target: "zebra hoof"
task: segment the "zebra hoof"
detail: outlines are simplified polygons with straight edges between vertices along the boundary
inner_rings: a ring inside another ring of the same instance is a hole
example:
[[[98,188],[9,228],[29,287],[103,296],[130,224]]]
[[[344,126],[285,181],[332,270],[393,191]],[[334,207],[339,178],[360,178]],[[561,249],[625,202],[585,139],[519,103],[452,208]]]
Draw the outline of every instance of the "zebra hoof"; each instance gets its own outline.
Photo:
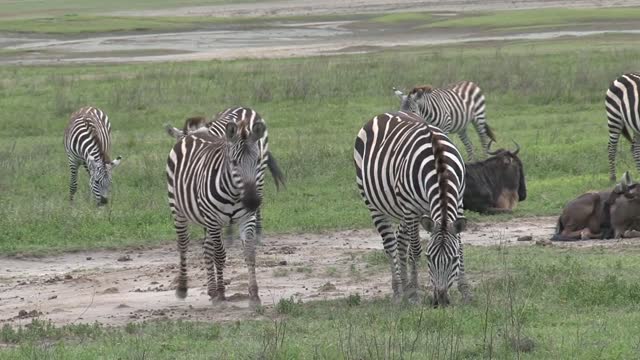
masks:
[[[176,290],[175,294],[177,298],[182,299],[186,298],[188,289],[186,288],[188,287],[178,287]]]

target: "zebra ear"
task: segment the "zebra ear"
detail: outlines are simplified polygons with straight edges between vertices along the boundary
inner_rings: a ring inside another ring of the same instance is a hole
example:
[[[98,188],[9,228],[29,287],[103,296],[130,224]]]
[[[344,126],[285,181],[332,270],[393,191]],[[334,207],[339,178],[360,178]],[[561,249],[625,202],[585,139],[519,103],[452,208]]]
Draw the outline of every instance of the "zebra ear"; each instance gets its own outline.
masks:
[[[120,164],[121,162],[122,157],[120,156],[117,157],[117,158],[110,163],[112,168],[114,168]]]
[[[164,125],[166,131],[170,136],[175,138],[178,139],[183,136],[185,135],[182,130],[176,128],[167,123],[167,124]]]
[[[229,122],[228,122],[225,129],[225,133],[228,140],[232,140],[236,134],[237,132],[237,125],[235,122],[231,121]]]
[[[428,232],[432,232],[435,226],[435,224],[433,220],[429,217],[425,216],[420,220],[421,224],[426,231]]]
[[[252,128],[252,134],[254,135],[255,139],[256,140],[257,140],[263,137],[266,130],[266,127],[264,123],[262,122],[255,122]]]
[[[452,227],[452,231],[454,234],[458,234],[461,232],[465,231],[467,222],[466,218],[462,217],[460,217],[454,222]]]

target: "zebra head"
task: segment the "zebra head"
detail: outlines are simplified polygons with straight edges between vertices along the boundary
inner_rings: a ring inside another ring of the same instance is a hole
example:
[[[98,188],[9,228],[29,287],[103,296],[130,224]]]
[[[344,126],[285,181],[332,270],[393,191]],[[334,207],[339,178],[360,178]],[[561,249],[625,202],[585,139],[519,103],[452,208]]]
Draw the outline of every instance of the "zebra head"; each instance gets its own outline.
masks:
[[[433,290],[433,304],[435,307],[440,306],[447,306],[449,302],[448,290],[452,285],[458,273],[460,262],[460,245],[459,233],[463,231],[466,225],[466,219],[461,217],[446,226],[442,226],[428,217],[423,217],[421,222],[426,231],[431,232],[431,236],[426,253],[428,260],[429,273]]]
[[[260,144],[260,140],[266,132],[266,126],[264,122],[260,121],[255,122],[251,125],[249,120],[241,120],[236,123],[231,121],[227,123],[225,128],[226,136],[229,145],[227,154],[233,182],[235,187],[240,189],[240,196],[244,207],[250,211],[255,211],[261,205],[261,194],[258,193],[259,184],[262,180],[263,164],[264,157]]]
[[[119,156],[113,161],[105,161],[97,159],[90,155],[88,158],[87,164],[90,175],[90,186],[93,194],[97,201],[99,206],[104,205],[108,203],[108,197],[112,180],[111,177],[112,169],[119,165],[121,161],[121,157]]]
[[[432,92],[432,88],[429,84],[424,86],[416,87],[407,95],[403,94],[401,91],[394,89],[395,94],[401,99],[400,111],[411,112],[422,116],[422,110],[425,106],[427,98]]]

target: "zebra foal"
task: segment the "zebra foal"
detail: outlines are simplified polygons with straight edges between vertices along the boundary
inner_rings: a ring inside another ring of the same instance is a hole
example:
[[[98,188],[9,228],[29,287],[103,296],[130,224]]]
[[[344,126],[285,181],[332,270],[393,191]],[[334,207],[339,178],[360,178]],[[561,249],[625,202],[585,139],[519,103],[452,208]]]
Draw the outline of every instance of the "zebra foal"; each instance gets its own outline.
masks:
[[[112,180],[111,177],[113,168],[119,165],[122,157],[118,156],[114,161],[109,158],[111,142],[110,136],[111,127],[108,117],[102,110],[89,106],[80,109],[72,114],[64,133],[64,142],[70,169],[70,200],[72,200],[77,190],[77,174],[79,165],[83,165],[90,175],[90,187],[93,195],[99,205],[104,205],[108,203],[108,197]]]
[[[466,220],[463,215],[462,200],[464,189],[464,163],[457,149],[442,131],[427,124],[414,113],[397,112],[378,115],[364,125],[355,139],[354,158],[357,185],[378,232],[382,237],[384,249],[390,261],[393,294],[396,301],[406,295],[411,300],[417,299],[417,262],[422,251],[418,230],[420,224],[431,234],[427,249],[429,270],[433,292],[433,304],[445,306],[449,303],[448,291],[457,275],[459,289],[465,300],[470,300],[471,292],[465,278],[462,246],[458,233],[464,230]],[[407,255],[411,269],[411,277],[407,282]],[[395,228],[393,221],[399,221],[399,227]]]
[[[640,73],[628,73],[619,77],[611,83],[605,97],[605,103],[609,136],[608,145],[608,156],[610,175],[610,181],[615,182],[616,178],[615,161],[618,142],[621,134],[632,143],[631,148],[632,154],[637,167],[640,171]]]
[[[205,227],[204,257],[207,270],[207,285],[209,297],[225,300],[225,288],[223,275],[226,259],[226,252],[221,237],[222,226],[234,220],[239,222],[245,260],[249,274],[249,286],[250,306],[255,307],[260,306],[255,270],[255,240],[256,212],[262,201],[261,189],[263,185],[266,154],[261,140],[266,133],[266,125],[260,116],[253,110],[244,108],[236,120],[225,122],[223,137],[214,136],[209,131],[199,131],[185,136],[175,144],[169,155],[167,163],[167,177],[169,205],[174,218],[174,224],[178,238],[180,265],[176,294],[180,299],[187,296],[187,261],[186,256],[189,240],[188,223],[195,223]]]
[[[494,133],[486,121],[485,108],[485,98],[480,88],[474,83],[470,81],[463,81],[444,88],[434,88],[429,85],[416,87],[407,95],[394,88],[394,92],[402,100],[400,110],[413,112],[419,115],[428,123],[439,128],[446,134],[453,133],[458,134],[465,147],[470,160],[474,159],[473,147],[467,133],[468,123],[472,123],[480,138],[482,147],[486,153],[489,149],[490,140],[496,141]]]

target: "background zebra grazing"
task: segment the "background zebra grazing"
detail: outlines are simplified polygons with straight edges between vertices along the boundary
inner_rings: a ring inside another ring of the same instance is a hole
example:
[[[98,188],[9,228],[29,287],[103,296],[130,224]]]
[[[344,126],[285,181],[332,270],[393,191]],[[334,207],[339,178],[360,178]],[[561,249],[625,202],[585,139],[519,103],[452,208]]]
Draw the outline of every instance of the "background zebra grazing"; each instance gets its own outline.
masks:
[[[485,98],[481,90],[475,83],[468,81],[463,81],[444,88],[433,88],[429,85],[415,87],[407,96],[394,87],[394,93],[402,99],[400,110],[413,112],[419,115],[430,124],[439,128],[446,134],[457,133],[464,144],[470,160],[474,160],[473,147],[467,133],[467,127],[470,121],[478,132],[484,152],[488,151],[489,140],[496,141],[494,134],[486,121],[485,110]]]
[[[382,238],[385,251],[390,261],[394,298],[397,302],[405,293],[411,301],[417,298],[417,262],[422,250],[418,232],[419,223],[432,234],[427,249],[434,304],[446,306],[449,302],[448,290],[457,274],[458,287],[466,302],[471,299],[471,292],[465,278],[462,246],[458,233],[464,229],[466,221],[463,215],[462,201],[464,189],[464,163],[456,147],[440,130],[427,124],[415,114],[402,112],[398,113],[378,115],[365,124],[355,139],[354,156],[358,186],[365,203],[370,211],[375,226]],[[411,278],[407,284],[407,250],[411,267]],[[393,219],[401,221],[396,231],[392,223]]]
[[[77,190],[77,177],[78,167],[82,164],[89,173],[91,190],[99,206],[107,204],[111,183],[111,172],[121,161],[120,155],[113,161],[109,158],[111,138],[110,140],[111,127],[107,114],[95,107],[83,107],[72,114],[64,133],[65,149],[68,157],[70,170],[70,200],[72,200]]]
[[[215,115],[212,121],[207,122],[205,118],[199,116],[187,118],[182,129],[177,129],[169,124],[165,124],[165,129],[169,135],[179,140],[187,135],[202,132],[209,132],[210,134],[221,138],[225,136],[225,126],[230,121],[236,122],[247,113],[253,110],[241,107],[231,107]],[[279,167],[275,158],[268,149],[268,134],[266,130],[260,141],[260,145],[266,155],[266,164],[274,180],[275,186],[279,191],[280,185],[285,186],[284,176]],[[262,234],[262,218],[260,208],[256,212],[256,230],[257,242],[261,244]],[[233,241],[233,220],[231,220],[227,229],[227,240],[229,244]],[[262,185],[258,190],[262,197],[263,192]]]
[[[606,93],[605,101],[608,123],[609,134],[608,149],[608,156],[610,172],[610,181],[615,182],[616,178],[615,165],[615,161],[618,142],[621,134],[632,143],[631,150],[638,169],[640,169],[640,73],[629,73],[621,76],[612,82]],[[633,139],[630,137],[633,132]]]
[[[255,308],[260,302],[255,272],[255,238],[256,212],[262,200],[260,190],[263,186],[266,155],[266,144],[262,142],[266,134],[266,124],[254,110],[243,108],[235,121],[227,121],[224,126],[224,137],[215,136],[208,132],[200,131],[184,137],[174,145],[167,162],[168,197],[178,238],[178,248],[180,255],[180,270],[176,295],[180,298],[186,297],[187,289],[187,272],[186,255],[189,239],[187,224],[191,222],[204,226],[206,231],[204,251],[207,274],[208,295],[212,298],[225,299],[225,289],[223,275],[226,258],[226,253],[221,237],[221,227],[234,219],[239,222],[245,258],[249,274],[249,285],[250,305]]]

